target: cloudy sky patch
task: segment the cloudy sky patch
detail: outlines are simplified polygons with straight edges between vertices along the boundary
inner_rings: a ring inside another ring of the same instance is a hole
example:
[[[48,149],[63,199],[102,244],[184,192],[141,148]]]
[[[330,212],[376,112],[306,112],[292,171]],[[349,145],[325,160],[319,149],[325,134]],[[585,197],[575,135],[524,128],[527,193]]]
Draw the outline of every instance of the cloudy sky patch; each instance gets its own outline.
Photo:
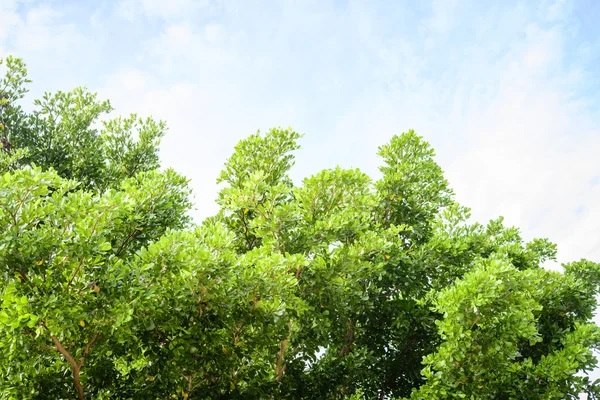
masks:
[[[473,209],[473,218],[484,222],[503,214],[509,224],[520,226],[526,238],[545,236],[559,244],[559,262],[581,258],[600,259],[600,116],[597,105],[600,99],[600,27],[600,6],[593,0],[561,0],[484,2],[467,0],[399,1],[314,1],[142,0],[104,1],[1,0],[0,55],[12,54],[26,59],[33,83],[29,101],[46,91],[67,90],[82,84],[110,99],[120,115],[132,112],[167,120],[170,130],[161,151],[164,166],[171,166],[192,179],[197,210],[193,214],[199,220],[215,212],[216,176],[237,141],[259,129],[288,125],[305,134],[292,176],[297,180],[330,166],[356,167],[377,176],[376,149],[393,135],[412,128],[432,143],[459,201]]]

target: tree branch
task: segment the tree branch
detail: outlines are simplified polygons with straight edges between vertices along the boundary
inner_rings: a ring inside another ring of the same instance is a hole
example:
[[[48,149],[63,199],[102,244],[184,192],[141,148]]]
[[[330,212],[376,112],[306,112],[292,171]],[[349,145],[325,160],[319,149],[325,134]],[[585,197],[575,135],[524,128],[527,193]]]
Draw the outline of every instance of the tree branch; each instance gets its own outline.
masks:
[[[64,348],[57,337],[51,334],[50,336],[58,351],[64,356],[71,366],[73,375],[73,381],[78,393],[78,400],[84,400],[85,396],[83,387],[80,381],[80,366],[70,353],[69,351]]]
[[[125,240],[121,245],[118,250],[115,254],[117,256],[119,256],[124,249],[126,245],[130,242],[138,231],[137,228],[125,239]]]
[[[75,277],[79,271],[82,265],[84,258],[83,256],[82,256],[78,265],[72,276],[67,285],[67,292],[68,294],[71,285]]]
[[[85,357],[88,355],[90,350],[92,346],[99,336],[99,333],[95,333],[90,340],[86,346],[84,350],[84,352],[81,358],[80,357],[79,368],[81,368],[82,367]]]

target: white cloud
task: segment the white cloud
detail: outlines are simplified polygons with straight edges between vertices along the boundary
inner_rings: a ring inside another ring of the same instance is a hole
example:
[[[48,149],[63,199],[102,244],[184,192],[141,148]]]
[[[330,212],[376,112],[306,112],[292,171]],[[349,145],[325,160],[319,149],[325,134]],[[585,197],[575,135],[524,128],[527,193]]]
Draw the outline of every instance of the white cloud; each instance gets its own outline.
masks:
[[[78,41],[79,35],[74,25],[66,23],[57,23],[61,16],[61,13],[55,9],[44,6],[40,6],[29,11],[24,19],[20,21],[15,33],[15,49],[27,49],[28,52],[47,52],[51,51],[55,54],[65,52]]]
[[[556,0],[546,8],[546,19],[549,21],[555,21],[562,20],[569,12],[569,3],[565,0]]]
[[[9,35],[11,35],[13,31],[15,26],[19,25],[21,19],[17,12],[17,1],[13,0],[0,3],[0,15],[2,15],[2,21],[0,24],[0,56],[6,55],[6,45],[5,43],[8,39]]]
[[[261,110],[243,103],[236,96],[236,86],[221,82],[203,82],[197,83],[183,82],[165,86],[159,79],[153,78],[142,72],[128,69],[120,71],[107,79],[100,93],[101,97],[110,99],[118,114],[138,113],[142,116],[148,116],[167,121],[169,130],[161,145],[161,157],[165,166],[172,167],[192,179],[191,185],[194,191],[197,211],[193,213],[198,220],[215,213],[217,209],[215,202],[217,189],[216,179],[226,159],[230,154],[237,141],[255,132],[257,126],[270,126],[272,119],[287,121],[293,120],[290,110],[265,109]],[[138,82],[144,82],[144,86],[137,86],[127,90],[122,90],[131,80]]]
[[[291,125],[306,134],[293,175],[296,180],[321,168],[337,165],[362,167],[368,173],[377,175],[376,148],[394,134],[413,127],[432,142],[460,200],[473,208],[474,216],[481,221],[505,214],[507,221],[521,227],[526,237],[547,236],[559,242],[561,260],[581,256],[600,259],[594,223],[599,213],[598,185],[588,184],[599,172],[594,154],[600,149],[598,116],[589,111],[589,98],[577,96],[591,75],[584,69],[597,44],[590,40],[577,51],[578,59],[570,61],[572,24],[567,23],[569,5],[559,1],[538,6],[492,7],[468,11],[457,2],[433,1],[430,15],[414,22],[414,12],[397,7],[378,10],[365,3],[351,2],[341,11],[332,2],[314,4],[287,2],[259,9],[246,3],[126,0],[115,9],[136,24],[145,16],[165,21],[148,27],[150,34],[127,59],[112,60],[109,48],[97,48],[101,59],[111,61],[98,67],[98,81],[91,86],[113,101],[119,112],[149,114],[167,120],[170,130],[162,150],[162,159],[191,178],[198,196],[198,218],[214,212],[215,177],[236,141],[260,128]],[[69,82],[68,60],[82,57],[76,52],[92,42],[72,23],[67,23],[63,11],[40,5],[19,13],[16,2],[2,2],[3,24],[0,33],[0,52],[13,50],[24,56],[34,70],[57,71],[56,82]],[[99,27],[106,16],[96,11],[91,17]],[[223,19],[210,18],[216,8],[226,15]],[[203,12],[202,24],[191,17]]]
[[[431,5],[432,11],[432,15],[424,21],[427,29],[431,29],[436,33],[443,34],[447,32],[451,29],[455,20],[455,14],[457,6],[457,0],[432,0]]]
[[[39,94],[40,88],[46,85],[44,89],[57,90],[59,84],[69,80],[71,74],[65,69],[73,57],[82,56],[78,51],[84,46],[84,38],[74,23],[65,21],[63,11],[45,4],[38,4],[28,0],[20,0],[22,1],[0,2],[0,56],[11,55],[23,58],[29,66],[30,76],[42,71],[53,79],[35,87],[32,92]]]
[[[539,33],[528,38],[525,49],[513,55],[507,69],[498,76],[496,96],[489,98],[475,98],[480,107],[471,110],[465,132],[468,144],[459,158],[449,164],[449,177],[461,200],[474,207],[474,215],[481,219],[503,214],[509,223],[522,227],[526,236],[548,236],[560,244],[560,258],[565,261],[580,256],[600,259],[600,249],[594,250],[590,242],[594,239],[585,233],[596,226],[594,219],[585,219],[586,214],[600,212],[600,198],[589,182],[598,171],[596,154],[600,147],[600,137],[597,122],[585,109],[570,101],[559,80],[547,79],[544,73],[561,55],[559,32],[535,31]],[[584,211],[576,216],[576,209],[581,206]]]
[[[206,10],[211,5],[211,1],[201,0],[121,0],[116,7],[117,15],[130,21],[132,21],[141,16],[147,16],[165,19],[179,18],[187,16],[194,13],[199,10]]]
[[[151,57],[155,68],[165,75],[190,71],[190,79],[192,71],[190,67],[196,66],[201,70],[209,70],[213,73],[223,71],[220,69],[236,63],[235,54],[229,50],[229,44],[223,34],[221,27],[217,24],[212,24],[199,29],[195,27],[190,23],[174,23],[166,26],[164,30],[159,35],[148,40],[145,44],[146,54]],[[195,79],[203,79],[204,77],[198,75]]]
[[[577,68],[560,71],[555,67],[564,63],[566,34],[561,25],[545,27],[522,19],[512,28],[522,32],[500,46],[507,50],[491,64],[486,41],[468,43],[460,48],[464,58],[448,52],[449,70],[440,69],[437,76],[424,74],[437,60],[410,40],[390,41],[383,37],[371,15],[356,4],[353,15],[331,19],[331,45],[313,42],[314,73],[325,73],[333,65],[319,63],[320,57],[331,57],[328,62],[338,61],[336,51],[344,46],[345,31],[333,32],[351,19],[363,28],[355,39],[363,45],[356,48],[377,61],[366,63],[365,74],[355,81],[341,69],[329,79],[319,82],[318,90],[307,98],[318,103],[317,93],[333,101],[336,91],[355,84],[351,98],[342,99],[319,117],[325,126],[309,120],[315,113],[314,104],[306,103],[303,97],[316,87],[305,87],[303,92],[292,88],[278,92],[276,86],[267,86],[264,93],[253,93],[252,79],[262,70],[275,81],[284,68],[280,58],[295,54],[278,47],[281,35],[294,43],[295,34],[311,34],[295,21],[318,18],[305,9],[289,21],[283,20],[271,39],[245,51],[240,46],[249,43],[243,36],[229,41],[244,28],[218,27],[219,46],[212,45],[204,30],[185,25],[171,25],[150,44],[162,54],[163,72],[182,73],[181,85],[145,97],[170,98],[169,104],[160,106],[173,128],[163,157],[178,166],[195,181],[196,191],[209,198],[215,197],[215,186],[210,184],[235,141],[259,127],[294,124],[307,135],[293,175],[297,178],[337,164],[360,167],[376,175],[376,148],[394,134],[413,127],[434,144],[459,199],[473,208],[474,218],[484,221],[505,214],[507,222],[522,227],[525,237],[546,236],[558,242],[562,262],[581,256],[600,260],[600,251],[594,243],[594,217],[600,208],[596,190],[588,182],[598,170],[594,155],[600,148],[597,120],[571,96],[565,84],[575,83],[583,77]],[[511,29],[511,17],[527,13],[518,9],[507,11],[503,29]],[[201,200],[199,215],[207,215],[214,209]],[[289,67],[300,74],[311,65],[293,66],[301,60],[295,59]],[[322,26],[314,23],[309,29],[319,32]],[[444,22],[449,29],[460,21]],[[264,96],[276,98],[277,107]],[[432,51],[442,44],[432,41]],[[187,150],[187,143],[193,144],[194,151]],[[265,32],[252,33],[259,38]]]

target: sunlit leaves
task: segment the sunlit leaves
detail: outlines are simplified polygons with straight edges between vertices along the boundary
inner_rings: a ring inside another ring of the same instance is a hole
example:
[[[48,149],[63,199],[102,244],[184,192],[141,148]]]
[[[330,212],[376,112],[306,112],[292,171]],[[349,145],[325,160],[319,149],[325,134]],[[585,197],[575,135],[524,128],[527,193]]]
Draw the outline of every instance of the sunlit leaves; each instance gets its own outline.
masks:
[[[275,129],[240,140],[220,175],[219,212],[198,226],[190,225],[188,180],[169,169],[159,170],[158,145],[167,128],[164,123],[133,116],[106,120],[113,107],[83,88],[43,95],[29,114],[18,105],[28,83],[23,62],[8,57],[0,62],[5,77],[0,79],[1,138],[11,141],[0,153],[0,353],[0,399],[15,399],[91,397],[101,399],[230,398],[357,399],[361,398],[474,399],[575,399],[583,392],[597,399],[600,388],[584,375],[597,364],[592,352],[600,343],[598,327],[591,322],[600,283],[600,264],[585,260],[564,265],[562,272],[545,270],[541,264],[556,257],[556,246],[545,238],[525,242],[517,228],[505,226],[501,217],[483,225],[469,222],[470,209],[457,204],[428,143],[412,131],[396,136],[379,148],[382,177],[376,182],[357,169],[329,168],[294,184],[289,175],[301,135],[290,129]]]

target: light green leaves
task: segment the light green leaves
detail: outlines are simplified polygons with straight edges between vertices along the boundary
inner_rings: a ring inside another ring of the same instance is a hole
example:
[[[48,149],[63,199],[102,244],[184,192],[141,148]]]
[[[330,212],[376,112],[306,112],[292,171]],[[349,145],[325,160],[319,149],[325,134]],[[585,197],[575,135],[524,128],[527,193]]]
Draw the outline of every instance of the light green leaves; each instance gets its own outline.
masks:
[[[424,359],[426,368],[422,371],[427,383],[413,393],[413,398],[440,398],[442,393],[479,398],[496,398],[505,392],[515,398],[525,398],[534,391],[544,398],[576,398],[584,386],[574,373],[591,369],[596,363],[589,347],[600,344],[596,326],[575,322],[579,319],[570,317],[554,308],[564,306],[557,302],[556,291],[573,290],[577,287],[571,280],[557,273],[538,269],[520,271],[508,262],[508,258],[492,258],[480,263],[476,269],[466,275],[454,285],[439,292],[432,301],[436,310],[444,316],[437,323],[442,342],[437,351]],[[553,317],[562,321],[553,327],[548,325]]]
[[[430,145],[411,130],[406,133],[393,137],[389,143],[380,147],[378,154],[383,159],[384,164],[380,169],[384,177],[376,183],[377,190],[380,196],[380,204],[378,210],[378,221],[385,226],[392,224],[407,224],[413,227],[409,238],[421,242],[428,237],[430,230],[429,224],[441,208],[450,204],[453,192],[449,187],[438,164],[433,160],[434,152]]]
[[[113,107],[84,88],[44,95],[30,114],[17,104],[26,91],[26,68],[20,59],[0,60],[5,75],[0,80],[0,138],[9,142],[0,153],[0,379],[0,399],[78,398],[246,398],[341,399],[345,398],[486,399],[576,399],[582,392],[598,396],[599,388],[583,375],[597,364],[592,351],[600,346],[599,328],[591,322],[600,283],[600,264],[585,260],[563,265],[564,272],[545,271],[540,264],[556,257],[556,246],[544,238],[525,243],[516,227],[505,227],[501,217],[484,225],[469,223],[469,209],[457,204],[429,145],[412,131],[396,136],[379,148],[382,177],[375,183],[360,170],[327,169],[305,179],[295,187],[289,175],[301,135],[290,129],[278,128],[240,140],[220,175],[219,212],[198,226],[190,226],[188,180],[169,169],[159,172],[158,145],[166,130],[166,124],[134,115],[102,122]]]

